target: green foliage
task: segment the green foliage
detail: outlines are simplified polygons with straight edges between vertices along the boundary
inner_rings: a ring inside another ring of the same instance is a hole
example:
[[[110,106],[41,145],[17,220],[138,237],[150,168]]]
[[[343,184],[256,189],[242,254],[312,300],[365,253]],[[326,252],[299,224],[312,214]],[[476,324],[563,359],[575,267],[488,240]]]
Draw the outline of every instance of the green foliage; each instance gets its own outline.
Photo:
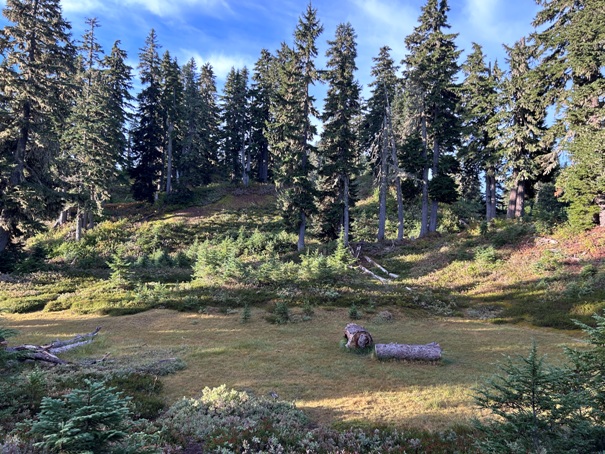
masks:
[[[115,388],[105,387],[103,383],[86,380],[84,389],[74,389],[62,399],[46,397],[42,400],[40,413],[32,426],[30,435],[43,437],[43,441],[36,443],[36,445],[53,451],[76,452],[90,451],[97,452],[102,452],[106,451],[111,442],[117,441],[126,436],[127,423],[130,413],[128,403],[130,399],[122,397],[121,393],[115,392]]]
[[[349,308],[348,312],[349,318],[353,320],[357,320],[361,318],[361,313],[355,304],[352,304]]]
[[[486,246],[478,248],[475,252],[475,261],[479,264],[483,266],[488,266],[486,267],[492,266],[498,262],[499,258],[497,253],[494,247],[490,245],[491,246]]]
[[[590,425],[580,417],[579,408],[569,399],[563,386],[567,377],[564,370],[545,367],[544,358],[537,355],[537,346],[533,345],[527,358],[522,358],[516,363],[509,358],[506,364],[501,367],[501,374],[488,381],[478,392],[476,400],[480,408],[489,409],[503,420],[484,423],[477,422],[477,427],[486,434],[486,439],[480,444],[484,452],[503,453],[529,452],[538,454],[543,452],[574,453],[588,452],[588,448],[594,446],[594,441],[586,438],[590,431]]]
[[[346,429],[340,430],[320,425],[311,427],[304,413],[292,404],[266,397],[257,397],[247,393],[229,389],[223,385],[216,388],[205,388],[199,398],[186,398],[173,404],[167,412],[159,418],[162,435],[169,443],[190,451],[216,453],[263,452],[307,452],[311,453],[362,452],[372,453],[393,452],[430,452],[434,453],[473,452],[471,445],[475,437],[470,432],[448,430],[436,433],[426,433],[414,431]]]
[[[488,236],[496,247],[500,247],[508,245],[513,245],[518,243],[533,232],[534,230],[532,225],[527,223],[512,223],[508,222]]]
[[[285,324],[291,321],[291,317],[290,310],[286,302],[280,301],[276,303],[273,311],[274,323],[281,324]]]
[[[204,452],[239,452],[246,449],[254,452],[269,451],[281,447],[281,452],[290,451],[299,440],[299,435],[306,430],[307,419],[305,415],[291,404],[269,398],[254,397],[246,393],[228,389],[224,385],[217,388],[204,388],[201,397],[196,399],[186,398],[175,403],[159,420],[164,435],[169,440],[182,446],[204,446]]]
[[[600,452],[603,448],[605,413],[603,405],[605,401],[603,369],[605,362],[605,316],[594,315],[595,327],[577,323],[586,333],[590,348],[565,350],[571,364],[556,368],[546,366],[543,357],[539,357],[534,344],[528,357],[516,362],[509,359],[501,369],[501,373],[488,381],[477,391],[476,400],[480,407],[491,411],[500,418],[485,422],[476,422],[477,428],[487,436],[480,444],[483,451],[497,453],[532,452],[575,453]]]
[[[133,274],[131,270],[132,263],[125,259],[119,254],[115,254],[111,256],[111,260],[106,263],[112,271],[110,277],[112,281],[118,285],[124,285],[128,283],[132,278]]]
[[[555,196],[556,188],[554,184],[550,183],[538,184],[535,200],[531,212],[531,216],[538,232],[551,233],[558,226],[562,225],[567,219],[566,204],[562,202]]]
[[[246,323],[250,320],[252,315],[251,313],[251,309],[248,303],[245,303],[244,308],[243,306],[241,317],[241,321],[242,323]]]
[[[13,358],[14,355],[6,351],[4,347],[7,345],[9,338],[15,336],[18,332],[12,329],[6,328],[0,325],[0,368],[5,367],[7,361]]]

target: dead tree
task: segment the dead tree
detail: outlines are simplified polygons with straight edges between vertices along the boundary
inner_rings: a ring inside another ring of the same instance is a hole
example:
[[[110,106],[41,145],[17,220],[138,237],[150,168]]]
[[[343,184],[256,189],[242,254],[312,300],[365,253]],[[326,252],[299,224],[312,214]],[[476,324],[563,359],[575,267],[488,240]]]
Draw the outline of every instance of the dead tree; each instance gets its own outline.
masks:
[[[86,345],[92,342],[102,327],[98,327],[90,333],[77,335],[70,339],[63,341],[56,340],[46,345],[33,345],[25,344],[13,347],[6,347],[5,352],[14,353],[17,360],[22,361],[40,361],[49,364],[68,364],[68,362],[56,356],[57,354]]]

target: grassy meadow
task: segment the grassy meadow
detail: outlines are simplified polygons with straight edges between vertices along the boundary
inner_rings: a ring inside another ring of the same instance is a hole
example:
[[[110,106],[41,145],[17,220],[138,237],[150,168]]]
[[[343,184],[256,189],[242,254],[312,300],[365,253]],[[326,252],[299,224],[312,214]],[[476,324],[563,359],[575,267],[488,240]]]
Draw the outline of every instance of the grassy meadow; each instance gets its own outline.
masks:
[[[104,327],[94,344],[66,355],[67,359],[99,358],[109,353],[106,365],[131,367],[179,357],[187,367],[162,378],[164,403],[169,404],[184,396],[198,396],[203,388],[223,385],[264,397],[271,391],[308,413],[313,421],[335,426],[398,427],[437,430],[468,424],[473,417],[482,417],[473,403],[473,389],[498,370],[498,364],[508,355],[526,355],[533,341],[553,364],[563,360],[563,348],[580,345],[582,335],[572,320],[590,323],[592,314],[605,308],[605,232],[598,229],[581,236],[537,232],[531,224],[498,222],[489,226],[472,225],[464,231],[445,232],[423,240],[374,242],[371,213],[376,206],[371,196],[356,208],[363,223],[357,225],[362,264],[380,275],[381,271],[363,258],[365,254],[400,277],[383,284],[358,270],[348,252],[334,244],[324,245],[310,237],[309,251],[299,256],[295,250],[296,236],[286,230],[276,212],[271,188],[258,185],[246,190],[216,187],[205,190],[196,206],[173,209],[121,203],[108,208],[108,217],[78,243],[72,240],[72,225],[55,229],[29,240],[26,254],[11,274],[0,274],[1,325],[19,330],[10,343],[43,343]],[[440,343],[444,352],[441,364],[385,362],[343,350],[340,343],[344,327],[354,313],[379,343]],[[288,308],[285,321],[276,316],[276,307]],[[394,316],[390,321],[380,315],[386,310]],[[244,311],[250,310],[250,320],[243,320]]]
[[[222,385],[263,395],[275,390],[281,399],[291,401],[311,415],[313,420],[331,424],[408,427],[436,430],[467,423],[470,418],[478,416],[472,397],[474,387],[496,370],[504,355],[526,354],[533,341],[553,362],[561,358],[563,347],[578,346],[578,341],[571,333],[537,329],[526,326],[498,325],[460,318],[427,317],[413,311],[393,310],[394,319],[388,323],[377,319],[375,314],[367,314],[359,322],[373,333],[376,342],[426,343],[436,341],[443,347],[443,362],[437,365],[417,363],[381,362],[371,356],[347,352],[339,345],[343,328],[349,321],[347,309],[337,308],[331,310],[317,309],[310,321],[278,325],[266,323],[264,309],[254,309],[248,323],[241,323],[239,314],[198,314],[159,309],[118,317],[74,314],[68,311],[59,312],[5,315],[4,322],[22,333],[13,341],[39,343],[58,338],[65,338],[103,326],[98,339],[82,351],[72,353],[65,358],[100,357],[110,352],[111,361],[142,365],[151,360],[179,357],[186,362],[188,368],[163,378],[165,399],[170,403],[184,396],[193,397],[199,395],[204,387]]]

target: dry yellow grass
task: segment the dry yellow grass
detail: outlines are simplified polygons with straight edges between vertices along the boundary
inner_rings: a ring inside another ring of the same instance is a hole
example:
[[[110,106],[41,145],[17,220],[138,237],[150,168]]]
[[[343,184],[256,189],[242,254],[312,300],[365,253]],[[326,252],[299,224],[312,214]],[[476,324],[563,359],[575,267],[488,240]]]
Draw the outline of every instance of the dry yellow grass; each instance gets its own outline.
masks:
[[[380,362],[372,358],[345,352],[338,347],[343,328],[349,322],[346,309],[318,310],[311,321],[285,325],[272,325],[263,320],[264,312],[256,308],[249,323],[241,324],[239,315],[207,315],[158,310],[122,317],[94,316],[76,316],[67,312],[6,315],[2,324],[20,330],[19,336],[11,339],[11,343],[38,343],[90,331],[99,325],[103,326],[100,337],[85,353],[96,358],[110,351],[113,358],[127,357],[132,362],[150,352],[166,356],[178,356],[186,361],[188,368],[164,379],[166,398],[171,402],[183,396],[197,396],[205,386],[226,385],[260,394],[276,391],[282,399],[294,401],[317,421],[342,424],[384,424],[436,429],[464,422],[477,413],[472,400],[472,388],[496,370],[504,355],[526,354],[532,341],[536,340],[540,353],[547,353],[552,362],[562,359],[562,347],[576,345],[575,333],[541,330],[523,326],[497,325],[454,318],[420,318],[416,312],[395,312],[393,323],[374,323],[370,315],[359,322],[371,331],[377,342],[425,343],[437,340],[444,349],[444,359],[441,365]]]

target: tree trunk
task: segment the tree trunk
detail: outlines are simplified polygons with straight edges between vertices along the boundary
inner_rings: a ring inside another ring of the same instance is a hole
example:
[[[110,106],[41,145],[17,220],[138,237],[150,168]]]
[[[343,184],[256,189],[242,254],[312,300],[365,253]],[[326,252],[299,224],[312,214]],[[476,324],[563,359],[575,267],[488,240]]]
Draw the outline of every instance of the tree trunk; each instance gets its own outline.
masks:
[[[298,240],[297,249],[300,252],[304,250],[305,246],[305,241],[306,221],[306,217],[305,213],[301,211],[300,216],[301,220],[299,228],[299,236]]]
[[[495,171],[493,167],[491,167],[486,170],[486,221],[488,222],[492,220],[496,217],[496,204],[497,200],[496,189],[496,182]]]
[[[401,178],[399,174],[399,168],[396,143],[392,125],[392,114],[388,94],[385,89],[386,104],[387,108],[387,116],[388,138],[391,151],[391,159],[392,165],[396,171],[395,182],[397,198],[398,220],[398,230],[397,239],[401,241],[404,237],[404,214],[403,197],[401,187]]]
[[[268,183],[268,150],[263,148],[259,156],[259,181],[263,183]]]
[[[385,142],[386,138],[384,132],[384,122],[382,131],[380,155],[381,162],[379,180],[379,220],[377,240],[382,242],[385,238],[386,214],[386,206],[388,186],[388,163]]]
[[[595,199],[596,204],[598,205],[600,209],[599,216],[599,223],[600,227],[605,227],[605,194],[599,194]]]
[[[57,340],[45,345],[22,345],[4,348],[7,352],[16,354],[19,361],[40,361],[53,364],[68,364],[68,362],[57,357],[56,354],[62,353],[66,351],[86,345],[91,343],[102,327],[98,327],[91,333],[77,335],[71,339],[64,341]]]
[[[67,223],[68,219],[68,211],[70,210],[62,210],[60,213],[58,218],[54,225],[55,228],[63,225]]]
[[[526,181],[522,180],[518,182],[517,189],[517,194],[515,208],[515,218],[520,219],[523,217],[525,200],[525,193]]]
[[[82,237],[83,221],[83,214],[79,212],[78,213],[76,217],[76,224],[75,239],[76,241],[80,241]]]
[[[173,140],[172,135],[174,128],[173,123],[168,120],[168,136],[167,167],[166,174],[167,172],[166,179],[166,193],[169,194],[172,192],[172,173],[173,151]]]
[[[346,325],[344,332],[344,336],[347,340],[346,347],[351,349],[364,348],[369,347],[373,344],[373,340],[371,334],[363,327],[353,323],[351,323]]]
[[[513,183],[510,191],[506,219],[513,219],[515,215],[515,211],[517,202],[518,178],[518,172],[515,168],[513,171],[512,179]]]
[[[423,145],[422,158],[424,163],[423,167],[422,186],[422,202],[421,223],[419,237],[423,237],[428,234],[429,202],[428,188],[429,168],[427,160],[428,160],[428,140],[426,120],[424,114],[421,121]]]
[[[442,350],[439,344],[435,342],[423,345],[401,344],[375,344],[375,354],[378,359],[396,359],[414,361],[437,361],[441,359]]]
[[[6,247],[7,247],[10,240],[10,236],[8,231],[1,227],[0,228],[0,252],[4,251]]]
[[[348,175],[345,175],[344,180],[344,188],[343,201],[344,205],[343,220],[343,241],[345,246],[349,245],[350,218],[349,207],[349,179]]]
[[[438,175],[439,171],[440,145],[435,133],[433,141],[433,151],[432,168],[431,170],[432,174],[433,179]],[[437,228],[438,212],[438,202],[433,200],[431,203],[431,211],[429,225],[429,232],[436,232]],[[438,115],[435,111],[435,117]]]
[[[86,228],[87,230],[91,230],[94,229],[95,224],[94,219],[94,214],[92,211],[88,211],[87,214],[87,223]]]

